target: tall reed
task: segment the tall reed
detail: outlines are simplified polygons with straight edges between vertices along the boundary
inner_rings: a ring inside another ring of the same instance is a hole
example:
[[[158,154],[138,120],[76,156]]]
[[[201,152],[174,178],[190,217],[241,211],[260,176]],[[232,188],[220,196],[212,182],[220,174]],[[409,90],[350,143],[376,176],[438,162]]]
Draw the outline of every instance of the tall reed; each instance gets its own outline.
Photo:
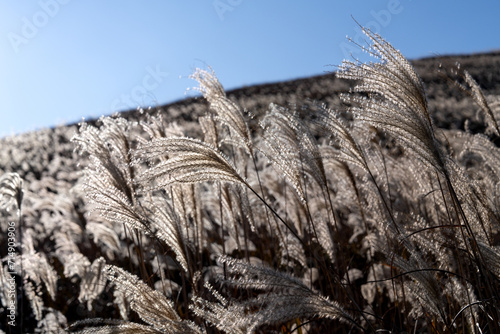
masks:
[[[471,96],[485,116],[485,134],[437,129],[429,109],[425,87],[413,67],[392,45],[370,30],[362,28],[371,43],[364,48],[377,62],[344,61],[336,75],[356,82],[351,90],[340,95],[344,107],[334,110],[313,101],[301,108],[271,104],[256,120],[229,98],[212,71],[197,69],[192,76],[208,104],[207,114],[198,120],[203,139],[188,138],[182,129],[163,121],[161,113],[137,124],[119,117],[102,117],[99,127],[83,123],[73,140],[81,154],[89,158],[80,183],[73,189],[88,215],[78,215],[77,208],[61,205],[59,212],[48,204],[53,220],[42,223],[56,241],[49,245],[58,259],[48,263],[34,225],[26,226],[23,259],[39,267],[27,266],[23,274],[26,294],[40,328],[54,328],[75,333],[246,333],[280,331],[284,333],[377,332],[494,333],[500,331],[499,297],[500,261],[498,196],[500,151],[494,142],[499,133],[496,118],[499,112],[466,71],[460,87]],[[73,303],[84,305],[81,320],[67,327],[61,312],[56,309],[57,287],[68,281],[78,290]],[[22,198],[10,182],[2,182],[1,191],[21,203]],[[4,269],[0,279],[8,279]]]

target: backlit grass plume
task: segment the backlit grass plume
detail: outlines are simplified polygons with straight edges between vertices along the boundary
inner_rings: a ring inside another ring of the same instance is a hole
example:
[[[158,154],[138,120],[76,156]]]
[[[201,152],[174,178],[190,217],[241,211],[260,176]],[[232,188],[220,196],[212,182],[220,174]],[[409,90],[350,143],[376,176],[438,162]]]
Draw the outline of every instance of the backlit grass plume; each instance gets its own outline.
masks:
[[[219,181],[246,184],[245,180],[241,177],[234,167],[225,156],[209,145],[196,139],[181,137],[155,139],[143,145],[138,149],[138,153],[141,158],[152,161],[163,157],[162,161],[143,172],[139,178],[145,189],[150,190],[164,188],[172,184],[193,183],[208,181]]]
[[[374,127],[390,133],[401,142],[403,147],[408,148],[420,159],[444,174],[444,158],[435,138],[426,96],[422,82],[411,64],[391,45],[381,37],[367,29],[363,27],[363,31],[373,43],[364,50],[382,62],[376,63],[361,64],[356,61],[345,60],[340,67],[338,74],[340,78],[359,80],[353,91],[365,95],[349,94],[341,95],[342,99],[352,106],[349,110],[360,120],[366,122]]]

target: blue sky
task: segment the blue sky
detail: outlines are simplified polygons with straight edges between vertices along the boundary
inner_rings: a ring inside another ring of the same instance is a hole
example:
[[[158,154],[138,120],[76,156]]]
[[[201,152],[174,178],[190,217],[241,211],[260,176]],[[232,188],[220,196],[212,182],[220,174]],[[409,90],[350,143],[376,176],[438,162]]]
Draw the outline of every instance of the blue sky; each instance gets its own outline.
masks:
[[[186,90],[197,85],[188,77],[196,67],[211,66],[226,89],[309,76],[332,71],[352,51],[356,57],[358,51],[346,42],[346,35],[359,40],[360,31],[353,19],[379,33],[410,58],[449,54],[479,52],[500,49],[499,28],[500,3],[496,1],[367,0],[329,1],[210,0],[206,1],[172,0],[129,1],[123,0],[50,0],[28,1],[0,0],[0,136],[72,122],[141,106],[160,105],[196,94]]]

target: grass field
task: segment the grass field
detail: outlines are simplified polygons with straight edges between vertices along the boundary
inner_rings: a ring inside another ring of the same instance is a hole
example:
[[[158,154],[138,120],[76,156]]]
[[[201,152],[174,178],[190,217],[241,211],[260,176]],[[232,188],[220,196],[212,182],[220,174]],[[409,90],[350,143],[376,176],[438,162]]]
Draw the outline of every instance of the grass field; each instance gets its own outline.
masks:
[[[425,69],[425,86],[412,64],[380,36],[364,30],[370,45],[365,48],[375,62],[343,61],[334,76],[319,77],[280,87],[296,92],[291,99],[276,90],[280,85],[261,86],[259,100],[236,91],[227,96],[212,70],[197,69],[192,76],[206,102],[178,103],[165,110],[141,111],[135,119],[126,113],[86,123],[2,139],[0,155],[4,173],[0,180],[1,236],[0,301],[3,332],[106,333],[348,333],[385,331],[395,333],[500,333],[500,252],[498,199],[500,155],[497,145],[499,136],[500,88],[491,74],[475,78],[475,71],[446,65]],[[320,94],[328,79],[336,81],[336,95]],[[414,61],[416,68],[425,68],[430,62]],[[486,85],[484,93],[477,82]],[[447,88],[438,90],[436,82]]]

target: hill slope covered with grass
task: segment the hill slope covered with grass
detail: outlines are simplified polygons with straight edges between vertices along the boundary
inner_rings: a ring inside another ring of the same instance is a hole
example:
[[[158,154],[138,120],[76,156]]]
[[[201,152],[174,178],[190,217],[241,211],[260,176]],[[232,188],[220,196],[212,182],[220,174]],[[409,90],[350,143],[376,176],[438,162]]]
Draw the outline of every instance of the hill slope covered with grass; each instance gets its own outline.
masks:
[[[376,62],[368,64],[345,61],[335,73],[298,80],[247,87],[225,92],[212,71],[196,70],[193,76],[203,97],[187,99],[154,109],[127,111],[111,117],[0,139],[0,246],[0,288],[0,318],[15,322],[0,323],[2,332],[151,333],[238,333],[279,331],[283,333],[370,332],[383,329],[395,332],[494,333],[500,329],[500,295],[499,174],[500,52],[473,55],[436,57],[407,62],[400,53],[378,36],[366,30]]]

